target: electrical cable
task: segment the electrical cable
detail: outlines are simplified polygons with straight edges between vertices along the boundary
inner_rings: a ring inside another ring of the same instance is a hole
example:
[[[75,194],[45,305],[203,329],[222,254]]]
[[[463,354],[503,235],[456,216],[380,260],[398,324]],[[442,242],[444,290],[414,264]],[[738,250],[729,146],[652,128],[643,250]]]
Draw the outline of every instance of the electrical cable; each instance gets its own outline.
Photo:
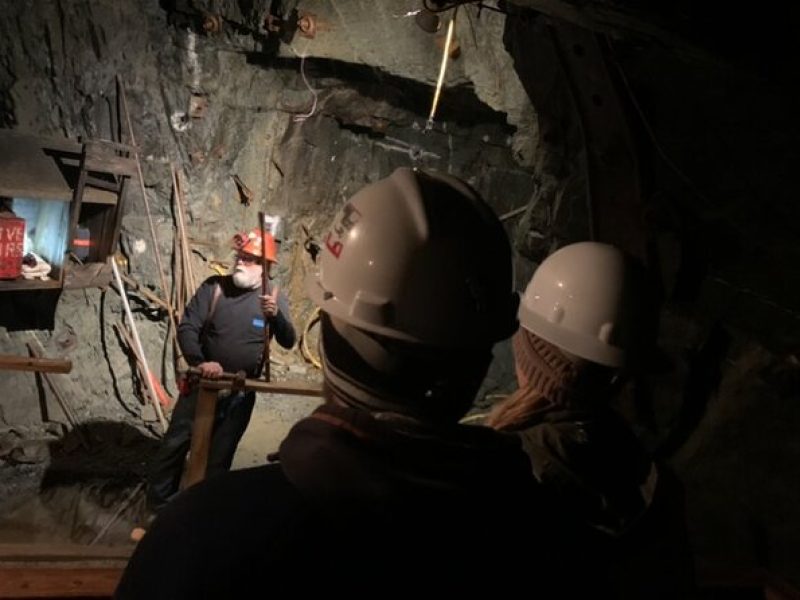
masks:
[[[303,81],[313,97],[313,101],[312,106],[309,112],[305,114],[297,114],[292,117],[293,122],[303,122],[315,114],[317,107],[318,97],[318,93],[310,84],[305,73],[305,60],[307,55],[305,53],[301,55],[297,53],[294,47],[290,46],[295,55],[300,58],[300,73]]]
[[[306,322],[300,337],[300,351],[303,358],[317,368],[322,369],[321,359],[312,353],[308,345],[308,338],[311,328],[320,322],[320,309],[317,307],[311,314]]]

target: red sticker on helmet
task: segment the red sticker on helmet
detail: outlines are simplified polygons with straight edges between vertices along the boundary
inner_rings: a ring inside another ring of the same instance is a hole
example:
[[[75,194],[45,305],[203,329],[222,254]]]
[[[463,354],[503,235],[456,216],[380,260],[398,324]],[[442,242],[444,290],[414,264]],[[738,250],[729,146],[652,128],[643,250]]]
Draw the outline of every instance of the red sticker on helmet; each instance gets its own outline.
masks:
[[[326,246],[333,256],[338,259],[343,249],[346,235],[361,218],[361,214],[349,201],[343,208],[338,219],[334,224],[325,241]]]
[[[326,246],[331,253],[338,259],[340,255],[343,248],[343,245],[341,241],[331,239],[333,236],[333,232],[330,232],[326,239]]]

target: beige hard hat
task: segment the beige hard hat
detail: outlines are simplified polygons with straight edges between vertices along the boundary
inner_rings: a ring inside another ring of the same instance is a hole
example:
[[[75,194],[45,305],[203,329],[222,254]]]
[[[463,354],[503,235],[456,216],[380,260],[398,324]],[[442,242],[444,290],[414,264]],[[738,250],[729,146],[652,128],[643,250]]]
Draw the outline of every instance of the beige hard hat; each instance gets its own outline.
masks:
[[[563,247],[545,259],[535,272],[524,294],[519,311],[519,319],[522,327],[572,355],[611,367],[625,366],[637,340],[637,327],[643,330],[648,326],[641,321],[643,315],[644,291],[630,258],[611,245],[595,242],[580,242]]]
[[[509,337],[517,327],[516,312],[518,297],[513,288],[512,256],[509,241],[497,217],[469,186],[453,177],[428,171],[399,168],[390,176],[367,186],[355,194],[338,213],[324,241],[317,272],[308,278],[308,290],[313,301],[323,310],[353,327],[396,340],[440,347],[479,347]]]

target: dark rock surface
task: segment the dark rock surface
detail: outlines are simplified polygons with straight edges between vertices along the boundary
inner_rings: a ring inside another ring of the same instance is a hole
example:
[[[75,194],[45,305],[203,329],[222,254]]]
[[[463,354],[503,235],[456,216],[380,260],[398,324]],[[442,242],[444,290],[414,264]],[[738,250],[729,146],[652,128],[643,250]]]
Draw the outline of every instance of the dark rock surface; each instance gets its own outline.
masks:
[[[295,323],[301,330],[312,310],[302,283],[313,266],[304,249],[303,225],[319,239],[338,205],[357,189],[403,165],[435,168],[464,177],[483,194],[500,216],[522,208],[504,221],[517,251],[517,286],[524,287],[536,263],[556,247],[589,237],[592,203],[586,167],[587,119],[575,109],[575,88],[550,41],[560,16],[610,36],[601,39],[640,161],[644,237],[664,301],[659,346],[646,374],[619,403],[647,444],[676,467],[685,480],[692,536],[700,565],[732,570],[767,569],[799,585],[800,510],[797,503],[798,341],[800,337],[800,282],[795,171],[798,158],[797,92],[785,40],[764,38],[765,7],[752,27],[721,32],[708,18],[713,8],[685,3],[648,9],[638,2],[504,2],[512,17],[471,5],[460,8],[455,32],[461,55],[451,62],[434,128],[425,130],[441,57],[441,34],[426,34],[413,23],[418,1],[316,0],[282,2],[285,15],[296,7],[317,15],[318,36],[280,43],[263,29],[264,8],[251,2],[89,0],[84,2],[3,2],[0,14],[0,126],[36,134],[110,139],[115,134],[116,77],[124,86],[168,286],[172,285],[173,222],[171,164],[184,173],[195,276],[200,281],[230,260],[229,238],[235,231],[255,226],[258,211],[282,215],[285,225],[277,279],[290,297]],[[0,328],[0,353],[23,355],[33,335],[49,355],[71,358],[72,373],[53,376],[97,447],[86,451],[44,382],[31,373],[0,371],[0,501],[18,520],[38,514],[43,532],[67,504],[86,517],[78,528],[58,535],[86,543],[112,514],[105,491],[122,501],[138,481],[159,428],[153,409],[143,403],[133,363],[112,327],[123,320],[121,300],[113,288],[61,292],[52,326],[41,320],[23,328]],[[144,199],[136,182],[129,189],[120,246],[125,272],[158,295],[162,294]],[[175,393],[166,315],[132,292],[131,304],[150,366]],[[475,411],[484,411],[496,395],[514,388],[510,347],[502,343]],[[319,375],[296,351],[274,350],[276,378],[318,381]],[[300,410],[276,407],[258,426],[269,435],[284,431]],[[42,512],[26,513],[19,500],[41,490]],[[219,33],[202,30],[205,14],[221,15]],[[253,192],[250,206],[243,205],[233,174]],[[17,302],[12,310],[38,313],[41,304]],[[189,116],[192,101],[207,105],[199,119]],[[258,445],[240,464],[251,464],[263,449]]]

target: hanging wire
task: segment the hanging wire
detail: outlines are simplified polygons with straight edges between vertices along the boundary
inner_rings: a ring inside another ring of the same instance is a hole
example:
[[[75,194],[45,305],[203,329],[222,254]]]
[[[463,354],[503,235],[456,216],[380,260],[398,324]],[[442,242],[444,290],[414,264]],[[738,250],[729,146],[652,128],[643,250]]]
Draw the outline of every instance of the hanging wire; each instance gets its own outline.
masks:
[[[302,55],[298,54],[294,47],[290,46],[295,55],[300,58],[300,73],[304,83],[313,96],[313,103],[309,112],[304,114],[297,114],[292,117],[293,122],[303,122],[315,114],[317,107],[318,97],[318,93],[310,84],[305,73],[305,60],[307,56],[304,52]]]

